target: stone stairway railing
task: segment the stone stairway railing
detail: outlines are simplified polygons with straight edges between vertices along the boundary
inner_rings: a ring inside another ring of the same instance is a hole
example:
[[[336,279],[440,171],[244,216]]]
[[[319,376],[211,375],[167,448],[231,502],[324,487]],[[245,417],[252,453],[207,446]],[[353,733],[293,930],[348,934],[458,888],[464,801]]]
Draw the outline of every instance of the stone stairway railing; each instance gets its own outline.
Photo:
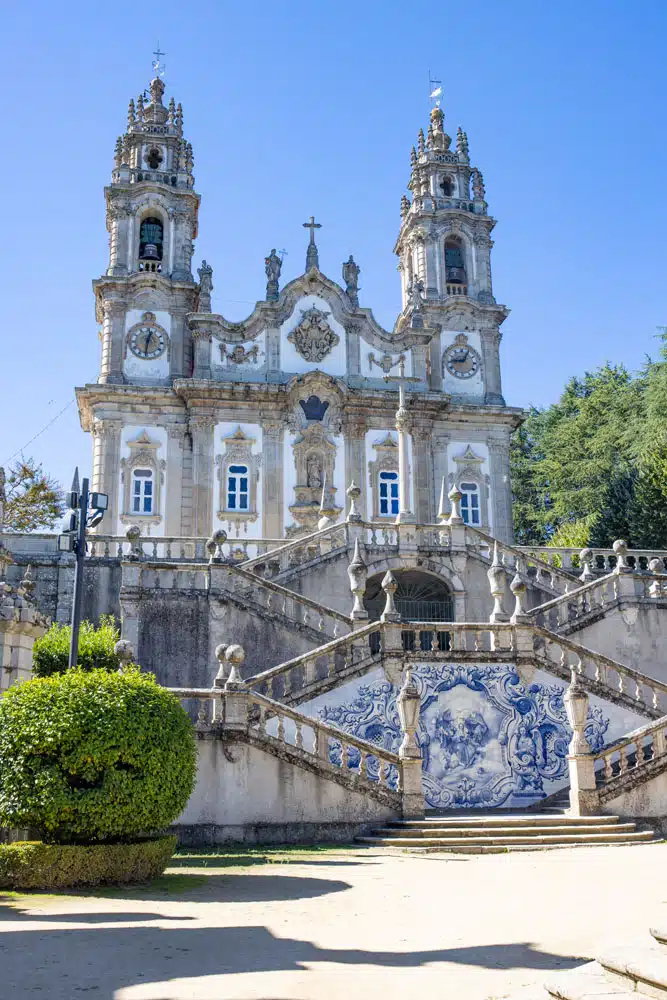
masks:
[[[405,759],[393,753],[251,690],[239,679],[235,681],[230,677],[223,688],[167,688],[191,709],[193,702],[197,707],[196,733],[200,739],[222,738],[250,742],[267,752],[298,766],[303,766],[325,778],[336,781],[351,790],[368,794],[393,808],[397,815],[423,815],[423,795],[415,801],[414,785],[415,779],[421,785],[421,760]]]
[[[569,547],[533,546],[516,546],[524,555],[530,558],[537,559],[549,565],[555,565],[567,572],[578,575],[583,568],[580,556],[582,549]],[[667,550],[629,549],[627,555],[628,562],[631,568],[639,572],[647,571],[650,561],[658,557],[667,573]],[[591,552],[591,568],[596,575],[607,575],[615,569],[618,557],[613,548],[591,548],[586,551]]]
[[[595,579],[566,594],[531,609],[527,613],[535,623],[556,631],[562,628],[582,622],[592,616],[597,616],[616,604],[621,597],[644,600],[656,600],[667,597],[667,576],[630,573],[621,575],[614,572],[606,576]]]
[[[627,789],[650,779],[658,771],[667,767],[667,716],[662,716],[660,719],[634,731],[593,755],[597,792],[601,803],[609,801]]]
[[[490,564],[493,558],[494,546],[497,546],[502,565],[510,572],[517,572],[531,580],[536,586],[559,595],[573,585],[574,576],[549,563],[534,553],[498,540],[476,528],[466,526],[466,535],[478,543],[477,549]]]
[[[137,536],[134,541],[126,535],[120,536],[90,533],[87,537],[87,557],[92,558],[104,558],[123,559],[139,557],[148,561],[183,562],[208,562],[207,538],[191,536]],[[250,555],[256,556],[258,552],[265,554],[284,545],[286,539],[258,539],[243,537],[245,538],[228,538],[224,546],[225,554],[230,560],[241,563],[247,561]]]

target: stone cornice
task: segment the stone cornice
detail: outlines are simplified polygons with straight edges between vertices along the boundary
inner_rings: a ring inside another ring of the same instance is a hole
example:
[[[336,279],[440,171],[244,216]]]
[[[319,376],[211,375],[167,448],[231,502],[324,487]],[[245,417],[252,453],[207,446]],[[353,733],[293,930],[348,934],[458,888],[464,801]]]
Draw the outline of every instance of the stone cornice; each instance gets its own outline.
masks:
[[[342,287],[313,267],[309,272],[294,279],[283,288],[277,302],[259,301],[250,315],[244,320],[234,323],[227,320],[221,315],[208,313],[190,313],[187,317],[187,322],[191,330],[201,330],[226,343],[241,343],[256,339],[265,329],[279,327],[291,316],[299,299],[307,295],[320,295],[330,304],[333,317],[346,329],[353,327],[367,341],[377,348],[397,352],[421,344],[427,344],[437,331],[433,329],[413,330],[398,330],[398,323],[391,332],[378,325],[370,308],[352,307]]]

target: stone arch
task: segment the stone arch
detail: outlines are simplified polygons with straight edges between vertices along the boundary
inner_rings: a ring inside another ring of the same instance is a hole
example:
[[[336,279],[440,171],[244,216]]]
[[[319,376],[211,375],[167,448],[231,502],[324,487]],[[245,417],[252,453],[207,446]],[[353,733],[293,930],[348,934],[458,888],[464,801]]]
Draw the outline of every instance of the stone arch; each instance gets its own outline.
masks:
[[[398,586],[395,598],[396,607],[404,621],[453,621],[455,615],[454,592],[450,584],[440,575],[425,570],[421,567],[408,567],[393,570]],[[384,573],[378,572],[368,578],[364,600],[364,604],[369,613],[370,620],[378,620],[384,608],[385,596],[381,586]]]

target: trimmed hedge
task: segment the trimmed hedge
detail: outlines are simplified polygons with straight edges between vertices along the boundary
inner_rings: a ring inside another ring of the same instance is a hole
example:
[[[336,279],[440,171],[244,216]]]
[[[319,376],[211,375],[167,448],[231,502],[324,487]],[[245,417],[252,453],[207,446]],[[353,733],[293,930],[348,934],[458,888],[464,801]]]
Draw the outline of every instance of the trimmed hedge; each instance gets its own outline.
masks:
[[[191,721],[176,697],[157,684],[153,675],[141,673],[137,668],[120,674],[97,670],[86,672],[77,669],[11,686],[0,701],[0,826],[36,829],[43,841],[74,844],[136,840],[168,827],[185,808],[195,782],[197,749]]]
[[[172,835],[124,844],[63,845],[38,842],[17,842],[0,846],[0,889],[58,889],[76,886],[92,886],[111,883],[127,883],[147,881],[162,874],[176,848],[176,839]]]
[[[104,669],[108,671],[117,671],[120,665],[120,661],[114,647],[120,637],[120,633],[113,616],[101,616],[99,627],[88,621],[81,621],[78,646],[77,665],[82,670]],[[36,677],[43,677],[65,672],[68,668],[71,633],[71,626],[54,622],[43,636],[35,640],[33,647],[33,672]]]

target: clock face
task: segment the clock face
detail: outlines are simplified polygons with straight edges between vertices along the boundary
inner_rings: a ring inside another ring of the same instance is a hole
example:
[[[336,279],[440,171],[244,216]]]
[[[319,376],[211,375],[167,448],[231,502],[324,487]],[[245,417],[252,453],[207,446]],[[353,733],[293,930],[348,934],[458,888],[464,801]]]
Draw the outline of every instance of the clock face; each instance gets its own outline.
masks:
[[[455,345],[450,347],[446,354],[445,361],[446,368],[449,373],[455,377],[464,379],[469,378],[477,374],[480,369],[480,359],[478,354],[470,347],[466,345]]]
[[[154,359],[162,355],[165,349],[165,337],[163,332],[157,327],[150,325],[139,325],[133,331],[130,338],[129,343],[130,348],[137,357],[144,359]]]

